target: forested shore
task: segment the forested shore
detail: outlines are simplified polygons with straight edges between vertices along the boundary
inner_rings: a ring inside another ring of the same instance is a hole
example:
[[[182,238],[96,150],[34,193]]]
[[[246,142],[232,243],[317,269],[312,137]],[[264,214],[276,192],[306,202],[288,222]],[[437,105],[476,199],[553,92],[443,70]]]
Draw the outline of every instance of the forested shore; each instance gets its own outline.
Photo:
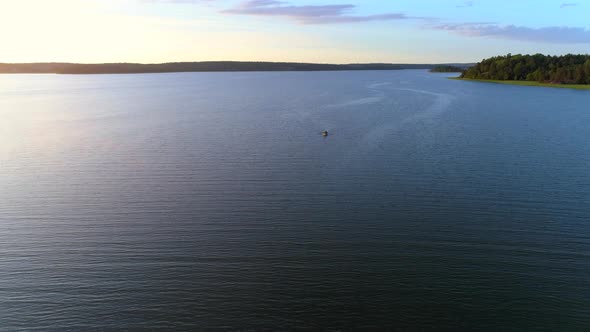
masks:
[[[590,55],[575,55],[571,54],[560,56],[548,56],[540,54],[530,55],[513,55],[509,54],[505,56],[500,56],[484,59],[479,63],[463,72],[460,78],[482,80],[517,81],[525,81],[555,84],[590,84]]]
[[[123,63],[89,64],[63,63],[0,63],[0,74],[32,73],[73,74],[122,74],[145,73],[192,72],[207,72],[274,71],[339,71],[374,70],[431,69],[437,65],[431,64],[400,64],[378,63],[356,64],[327,64],[305,63],[268,62],[211,61],[206,62],[184,62],[153,64]],[[466,68],[472,64],[452,64]]]

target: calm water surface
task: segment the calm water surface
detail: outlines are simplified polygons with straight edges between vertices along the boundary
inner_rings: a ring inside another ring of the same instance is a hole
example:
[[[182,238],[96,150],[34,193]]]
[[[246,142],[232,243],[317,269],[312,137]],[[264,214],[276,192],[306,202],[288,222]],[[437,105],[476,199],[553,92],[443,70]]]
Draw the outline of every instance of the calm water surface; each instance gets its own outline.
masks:
[[[376,329],[427,330],[444,329],[590,331],[590,92],[462,82],[422,71],[376,72],[256,73],[200,73],[96,76],[0,75],[0,330],[86,331],[101,330],[196,330]],[[332,134],[325,139],[320,134],[325,128]]]

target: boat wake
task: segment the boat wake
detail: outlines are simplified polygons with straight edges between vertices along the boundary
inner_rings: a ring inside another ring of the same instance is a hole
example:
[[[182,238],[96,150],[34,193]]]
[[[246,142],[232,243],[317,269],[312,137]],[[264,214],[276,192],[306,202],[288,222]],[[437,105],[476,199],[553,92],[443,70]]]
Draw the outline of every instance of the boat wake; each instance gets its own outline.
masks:
[[[447,111],[453,100],[453,96],[449,94],[408,88],[395,88],[391,90],[404,91],[426,95],[433,98],[432,104],[424,110],[414,113],[398,121],[391,121],[380,125],[371,129],[364,137],[363,142],[365,146],[377,146],[382,143],[387,135],[394,131],[399,130],[415,122],[423,122],[430,123],[435,120],[437,116]]]

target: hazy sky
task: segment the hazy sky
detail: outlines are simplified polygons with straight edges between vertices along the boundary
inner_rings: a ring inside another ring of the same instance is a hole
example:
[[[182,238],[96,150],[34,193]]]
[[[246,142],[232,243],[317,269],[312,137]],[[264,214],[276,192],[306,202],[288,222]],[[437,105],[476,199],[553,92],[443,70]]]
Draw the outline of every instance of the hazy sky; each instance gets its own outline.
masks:
[[[98,62],[141,62],[145,63],[179,61],[232,60],[327,62],[335,63],[376,62],[432,63],[437,62],[473,62],[493,55],[511,53],[590,53],[590,0],[484,0],[464,1],[442,0],[245,0],[0,0],[0,62],[60,61],[93,63]]]

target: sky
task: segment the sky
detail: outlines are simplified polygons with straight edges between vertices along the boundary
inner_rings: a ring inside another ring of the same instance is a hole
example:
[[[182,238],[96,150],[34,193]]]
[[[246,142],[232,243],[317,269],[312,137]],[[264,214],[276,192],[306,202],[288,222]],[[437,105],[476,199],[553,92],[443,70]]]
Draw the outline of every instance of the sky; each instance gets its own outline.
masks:
[[[0,0],[0,62],[67,62],[90,63],[121,62],[155,63],[185,61],[284,61],[330,63],[430,63],[475,62],[488,57],[502,54],[535,53],[553,54],[590,53],[590,0],[353,0],[54,0]]]

